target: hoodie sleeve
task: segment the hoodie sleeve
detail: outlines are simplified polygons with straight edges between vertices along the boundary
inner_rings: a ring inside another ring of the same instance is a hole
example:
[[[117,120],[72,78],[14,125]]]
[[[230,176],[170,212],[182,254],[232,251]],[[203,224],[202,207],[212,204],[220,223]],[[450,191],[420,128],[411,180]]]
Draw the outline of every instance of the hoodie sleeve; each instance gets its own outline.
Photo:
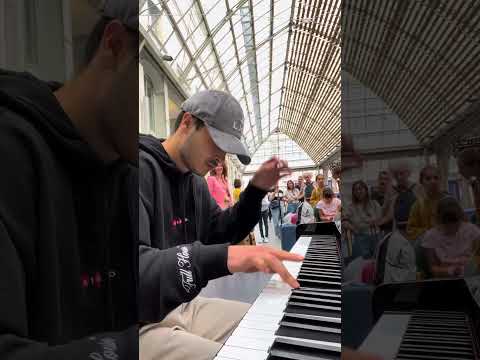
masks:
[[[214,199],[210,196],[210,218],[208,242],[210,244],[230,243],[235,244],[243,240],[253,229],[260,220],[261,214],[261,203],[267,192],[256,187],[250,183],[240,195],[240,200],[232,207],[222,210],[217,204]]]
[[[204,245],[198,241],[193,243],[161,250],[152,246],[150,228],[153,215],[149,200],[149,184],[153,186],[148,177],[150,172],[146,171],[142,173],[140,192],[138,224],[139,244],[139,320],[143,323],[159,322],[171,311],[182,303],[192,300],[210,280],[230,274],[227,267],[228,244]]]
[[[8,127],[4,126],[0,127],[0,165],[3,170],[0,179],[0,341],[0,360],[62,360],[66,359],[79,360],[106,359],[105,353],[115,354],[117,360],[129,360],[138,357],[138,330],[136,326],[122,332],[97,334],[60,345],[50,346],[45,342],[36,341],[29,337],[29,302],[33,297],[28,295],[26,267],[32,257],[31,239],[35,238],[36,220],[31,200],[35,198],[35,187],[31,184],[36,184],[32,155],[26,146],[20,145],[19,138],[25,133],[17,126]],[[10,120],[5,113],[0,115],[3,124]]]

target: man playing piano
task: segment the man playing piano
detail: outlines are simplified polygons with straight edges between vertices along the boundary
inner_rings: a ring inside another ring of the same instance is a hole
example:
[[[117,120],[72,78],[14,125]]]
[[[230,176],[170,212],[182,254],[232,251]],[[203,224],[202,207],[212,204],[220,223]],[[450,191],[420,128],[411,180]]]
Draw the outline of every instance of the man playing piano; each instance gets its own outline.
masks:
[[[248,309],[249,304],[217,299],[204,299],[196,296],[209,280],[234,273],[259,271],[278,274],[293,287],[299,287],[298,282],[287,272],[281,260],[301,260],[302,257],[268,247],[231,246],[243,240],[259,221],[262,197],[283,177],[291,173],[286,162],[273,158],[266,162],[259,168],[236,204],[232,207],[222,211],[211,197],[204,176],[220,162],[224,161],[226,153],[236,154],[242,163],[247,164],[251,161],[248,152],[240,140],[243,129],[243,112],[238,102],[228,94],[218,91],[204,91],[194,95],[182,104],[182,110],[177,120],[175,132],[164,141],[148,136],[141,136],[139,161],[140,169],[139,233],[140,321],[145,325],[140,332],[140,359],[212,359]]]

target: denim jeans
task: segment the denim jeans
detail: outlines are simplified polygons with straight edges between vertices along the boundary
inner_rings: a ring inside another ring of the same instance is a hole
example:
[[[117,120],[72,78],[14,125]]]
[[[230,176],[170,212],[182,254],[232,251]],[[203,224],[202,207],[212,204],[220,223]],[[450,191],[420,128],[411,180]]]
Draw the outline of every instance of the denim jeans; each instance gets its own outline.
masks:
[[[353,238],[352,251],[352,257],[355,258],[361,256],[366,259],[372,258],[375,252],[378,240],[376,236],[369,234],[355,234]]]
[[[281,208],[281,206],[276,208],[271,209],[272,219],[274,230],[277,237],[280,238],[280,231],[281,217],[283,216]]]
[[[287,207],[287,213],[296,213],[298,207],[298,203],[289,203]]]

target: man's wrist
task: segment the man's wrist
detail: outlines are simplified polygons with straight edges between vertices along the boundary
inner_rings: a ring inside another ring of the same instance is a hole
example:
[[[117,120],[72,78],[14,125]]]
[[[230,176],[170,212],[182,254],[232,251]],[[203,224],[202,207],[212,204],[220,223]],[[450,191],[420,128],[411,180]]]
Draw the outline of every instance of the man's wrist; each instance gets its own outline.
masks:
[[[268,192],[268,191],[261,188],[256,185],[251,181],[250,181],[244,192],[245,192],[245,195],[256,196],[260,198],[260,201]]]

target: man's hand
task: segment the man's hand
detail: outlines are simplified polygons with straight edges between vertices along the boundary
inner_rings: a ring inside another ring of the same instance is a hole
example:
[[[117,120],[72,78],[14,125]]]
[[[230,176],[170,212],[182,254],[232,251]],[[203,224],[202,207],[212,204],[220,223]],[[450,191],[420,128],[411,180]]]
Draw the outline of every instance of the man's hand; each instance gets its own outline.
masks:
[[[231,273],[242,272],[255,272],[276,273],[288,284],[293,288],[297,288],[300,286],[296,279],[289,273],[283,264],[281,260],[296,261],[302,261],[304,257],[300,255],[291,253],[273,248],[268,246],[251,246],[233,245],[228,247],[228,257],[227,264],[228,268]]]
[[[274,157],[269,160],[263,163],[260,168],[256,172],[251,181],[252,185],[264,191],[268,191],[276,185],[281,178],[291,175],[292,171],[288,166],[288,163],[275,157]]]

